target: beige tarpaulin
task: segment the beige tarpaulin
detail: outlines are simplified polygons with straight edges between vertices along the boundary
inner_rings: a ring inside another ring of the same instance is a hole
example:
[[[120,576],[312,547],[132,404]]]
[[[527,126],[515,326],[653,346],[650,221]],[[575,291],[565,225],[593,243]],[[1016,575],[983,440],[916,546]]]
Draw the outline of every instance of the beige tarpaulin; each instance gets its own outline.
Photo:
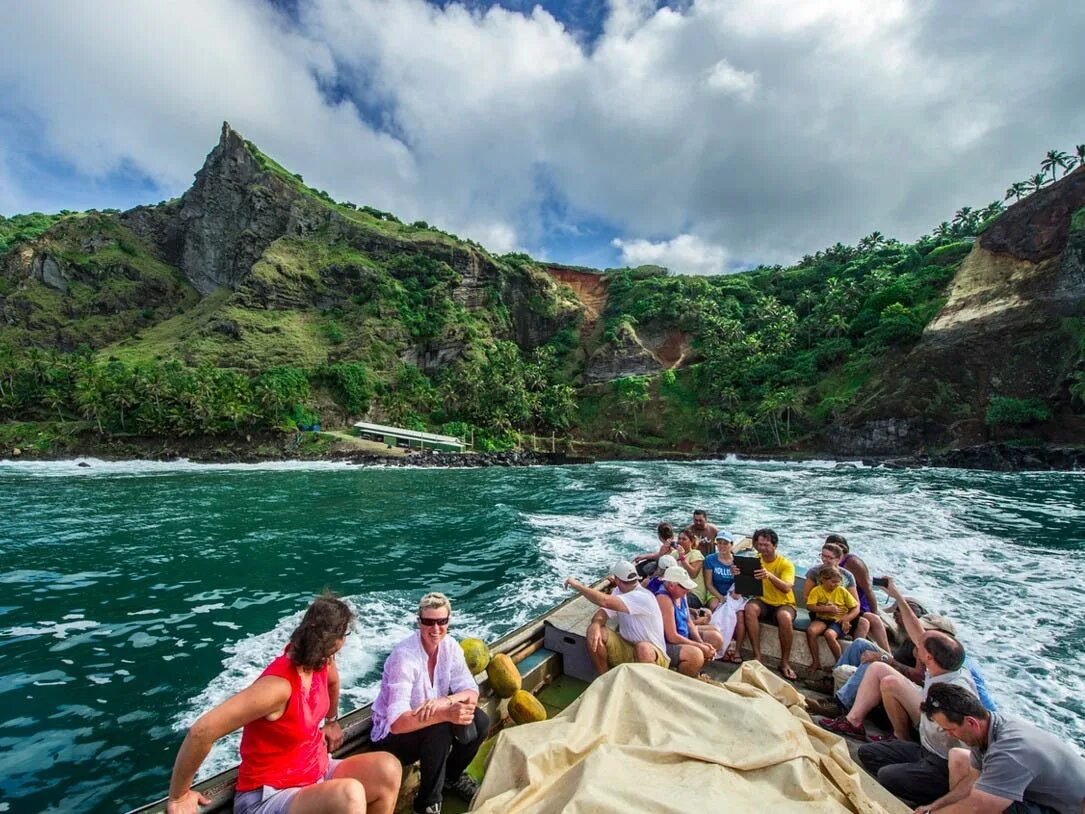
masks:
[[[553,720],[505,729],[497,738],[483,784],[471,811],[499,814],[675,812],[699,814],[703,812],[859,812],[905,814],[909,809],[887,794],[853,763],[842,740],[809,721],[797,690],[755,662],[746,662],[724,686],[688,678],[652,665],[622,665],[594,682],[580,699]]]

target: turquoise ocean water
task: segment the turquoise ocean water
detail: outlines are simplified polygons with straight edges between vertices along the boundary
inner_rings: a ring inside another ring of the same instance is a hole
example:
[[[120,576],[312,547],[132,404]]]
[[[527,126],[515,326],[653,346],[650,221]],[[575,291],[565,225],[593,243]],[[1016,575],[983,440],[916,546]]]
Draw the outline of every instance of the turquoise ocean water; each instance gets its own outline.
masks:
[[[333,464],[232,466],[91,462],[92,466],[0,462],[0,811],[121,811],[164,794],[172,761],[186,726],[201,713],[249,683],[280,650],[311,596],[328,586],[350,599],[360,612],[359,626],[340,656],[345,708],[373,700],[384,655],[411,629],[412,607],[424,590],[443,590],[455,600],[453,635],[494,639],[563,599],[563,577],[598,578],[615,558],[651,548],[657,521],[685,522],[694,507],[704,507],[713,521],[739,532],[770,524],[781,534],[781,552],[803,566],[813,564],[825,533],[843,532],[877,573],[894,573],[902,587],[953,618],[1005,710],[1028,715],[1081,746],[1085,743],[1085,614],[1081,613],[1080,560],[1085,550],[1085,475],[1074,473],[1001,474],[950,470],[891,471],[825,464],[607,463],[593,466],[481,470],[367,469]],[[204,767],[203,776],[235,763],[237,738],[218,743]]]

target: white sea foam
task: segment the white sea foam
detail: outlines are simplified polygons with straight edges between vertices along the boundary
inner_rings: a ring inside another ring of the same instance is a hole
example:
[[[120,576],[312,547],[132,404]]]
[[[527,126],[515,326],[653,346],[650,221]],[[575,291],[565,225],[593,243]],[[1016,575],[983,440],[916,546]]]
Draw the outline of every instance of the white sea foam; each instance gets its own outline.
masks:
[[[78,631],[91,630],[100,627],[99,623],[91,620],[80,619],[75,621],[47,622],[40,622],[37,627],[17,626],[0,631],[0,635],[13,637],[32,636],[48,636],[58,639],[65,639],[71,632]]]

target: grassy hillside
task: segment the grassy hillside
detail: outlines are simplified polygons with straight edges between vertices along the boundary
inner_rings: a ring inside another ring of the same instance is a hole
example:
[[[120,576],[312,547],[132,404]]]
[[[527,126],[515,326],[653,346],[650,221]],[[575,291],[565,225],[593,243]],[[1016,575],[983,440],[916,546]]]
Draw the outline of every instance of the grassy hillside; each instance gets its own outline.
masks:
[[[958,212],[958,217],[910,245],[872,234],[854,247],[837,244],[790,267],[764,267],[717,278],[677,276],[657,267],[607,270],[587,317],[571,291],[525,254],[497,255],[422,222],[403,224],[391,213],[330,199],[245,141],[240,158],[256,168],[245,193],[260,197],[260,207],[280,206],[301,224],[272,235],[206,228],[201,240],[234,240],[255,247],[238,282],[201,296],[181,268],[187,198],[128,213],[97,212],[0,218],[0,419],[9,422],[7,437],[47,447],[38,425],[70,445],[72,426],[107,437],[236,435],[317,423],[340,424],[359,417],[474,437],[482,449],[511,446],[522,432],[556,436],[621,449],[694,452],[739,448],[818,447],[829,429],[873,392],[893,361],[908,353],[945,301],[948,284],[981,231],[998,217],[1002,205]],[[621,375],[624,353],[648,353],[643,337],[680,339],[682,366],[652,375]],[[592,355],[606,351],[618,377],[591,385],[585,371]],[[215,194],[213,159],[235,135],[225,127],[222,141],[201,173],[201,195]],[[1040,416],[1011,403],[996,410],[995,423]],[[202,200],[195,210],[215,211]]]

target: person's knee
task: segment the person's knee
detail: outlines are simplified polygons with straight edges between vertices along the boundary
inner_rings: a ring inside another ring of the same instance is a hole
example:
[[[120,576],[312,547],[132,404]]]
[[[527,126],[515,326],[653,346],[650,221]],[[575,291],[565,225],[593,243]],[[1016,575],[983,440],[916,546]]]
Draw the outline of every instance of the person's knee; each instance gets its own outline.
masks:
[[[479,733],[483,735],[489,731],[490,725],[490,719],[487,713],[482,708],[477,706],[474,713],[474,722]]]
[[[834,630],[826,629],[824,633],[825,638],[830,641],[835,642],[837,638],[837,634]]]
[[[342,814],[360,814],[366,811],[367,804],[366,795],[366,790],[362,782],[354,778],[344,778],[328,781],[325,787],[328,797],[326,810]]]
[[[489,733],[490,725],[490,719],[486,712],[480,707],[476,707],[473,720],[476,730],[476,737],[472,743],[479,745],[485,740]]]
[[[880,684],[883,680],[901,675],[883,662],[877,661],[869,664],[864,680],[870,680],[875,681]]]
[[[637,661],[641,663],[652,663],[656,661],[657,656],[655,648],[650,644],[646,642],[638,642],[635,647],[635,656]]]
[[[910,694],[915,689],[915,685],[902,675],[894,671],[885,675],[880,682],[880,687],[882,692],[895,696],[900,696],[904,694]]]
[[[403,767],[398,758],[387,752],[371,752],[373,760],[370,770],[370,775],[378,786],[369,790],[372,794],[379,795],[390,794],[397,795],[403,774]]]
[[[422,750],[423,755],[431,751],[438,753],[446,753],[451,746],[454,735],[452,723],[442,722],[425,727]]]
[[[782,630],[791,630],[793,627],[793,617],[789,610],[781,609],[776,612],[775,616],[778,628]]]
[[[869,770],[873,764],[880,764],[881,761],[876,760],[876,744],[866,743],[859,746],[857,752],[857,757],[862,765]]]
[[[683,646],[679,653],[679,663],[678,668],[680,673],[689,676],[696,676],[700,671],[704,664],[704,655],[698,648]]]

